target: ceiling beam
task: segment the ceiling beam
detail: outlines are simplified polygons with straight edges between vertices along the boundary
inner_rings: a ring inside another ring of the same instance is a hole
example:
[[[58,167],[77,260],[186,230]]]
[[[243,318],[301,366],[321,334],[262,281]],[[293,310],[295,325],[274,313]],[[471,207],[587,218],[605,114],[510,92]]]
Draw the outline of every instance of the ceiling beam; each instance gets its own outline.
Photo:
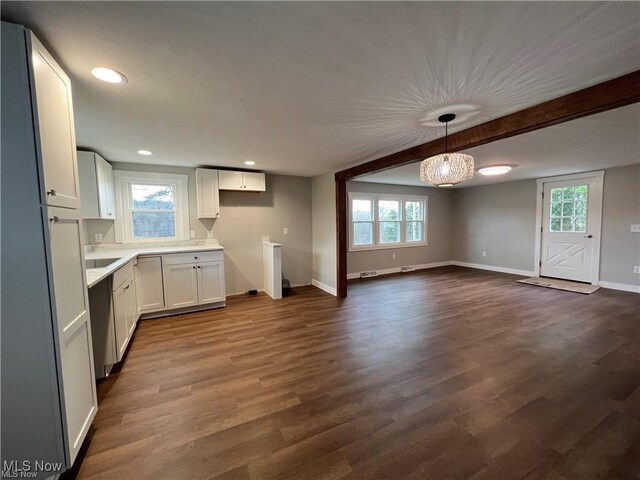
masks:
[[[448,140],[449,150],[455,152],[486,144],[498,140],[533,131],[575,119],[627,105],[640,101],[640,70],[560,97],[449,135]],[[445,145],[443,137],[414,147],[337,172],[334,177],[338,181],[347,181],[359,176],[392,168],[415,162],[437,154],[444,153]]]

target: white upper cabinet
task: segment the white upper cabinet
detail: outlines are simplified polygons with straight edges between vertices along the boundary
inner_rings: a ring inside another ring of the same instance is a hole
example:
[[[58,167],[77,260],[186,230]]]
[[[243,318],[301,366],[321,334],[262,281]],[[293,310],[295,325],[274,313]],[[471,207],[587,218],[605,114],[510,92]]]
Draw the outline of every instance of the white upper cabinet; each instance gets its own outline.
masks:
[[[219,198],[218,175],[218,170],[204,169],[197,168],[196,173],[197,210],[198,218],[219,218]]]
[[[97,154],[93,152],[78,151],[77,155],[81,197],[82,217],[86,219],[115,219],[115,202],[113,173],[112,166],[105,160]]]
[[[264,173],[228,171],[220,170],[218,172],[219,190],[226,190],[253,191],[266,191],[265,175]]]
[[[244,186],[243,189],[249,191],[266,191],[265,178],[265,174],[261,173],[247,172],[243,172],[243,182]]]
[[[34,109],[39,135],[36,140],[39,144],[44,176],[44,193],[43,204],[76,209],[80,208],[80,194],[75,147],[76,143],[70,80],[34,35],[30,35],[33,76],[33,86],[36,99]]]

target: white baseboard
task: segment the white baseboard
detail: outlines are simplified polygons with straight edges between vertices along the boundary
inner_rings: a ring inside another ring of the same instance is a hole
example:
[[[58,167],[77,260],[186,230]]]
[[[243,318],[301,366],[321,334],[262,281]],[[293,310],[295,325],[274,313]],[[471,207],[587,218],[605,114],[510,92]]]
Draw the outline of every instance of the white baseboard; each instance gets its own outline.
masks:
[[[457,261],[453,260],[419,265],[414,265],[415,269],[419,270],[451,265],[497,272],[502,273],[531,277],[535,276],[533,271],[522,270],[503,267],[472,263]],[[640,285],[635,285],[604,281],[599,281],[599,287],[635,293],[640,293]],[[377,269],[378,276],[386,275],[400,272],[400,267],[385,269]],[[336,289],[332,288],[313,280],[312,284],[336,296]],[[360,272],[347,274],[347,279],[355,279],[360,277]]]
[[[452,261],[445,261],[441,262],[437,262],[426,264],[412,265],[416,270],[420,270],[452,265]],[[377,269],[378,276],[386,275],[401,272],[401,267],[392,267],[394,268],[382,269]],[[354,273],[350,273],[347,275],[347,279],[353,279],[360,278],[360,272],[356,272]]]
[[[311,284],[316,287],[334,296],[337,296],[337,289],[319,281],[315,279],[312,279]]]
[[[640,293],[640,286],[636,285],[618,283],[614,282],[603,281],[599,281],[598,283],[600,287],[604,288],[624,291],[636,293]]]
[[[450,264],[453,265],[471,268],[478,269],[493,271],[497,272],[530,277],[534,276],[534,271],[529,271],[509,268],[503,267],[480,264],[463,262],[457,261],[451,261]]]

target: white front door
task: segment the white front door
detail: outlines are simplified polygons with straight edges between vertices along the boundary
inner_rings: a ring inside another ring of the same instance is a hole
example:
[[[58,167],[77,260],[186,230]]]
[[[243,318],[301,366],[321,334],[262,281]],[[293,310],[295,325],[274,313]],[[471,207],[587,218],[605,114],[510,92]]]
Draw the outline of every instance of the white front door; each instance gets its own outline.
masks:
[[[597,276],[599,261],[600,230],[602,202],[602,177],[586,177],[582,178],[544,182],[540,268],[540,275],[544,276],[597,284]]]

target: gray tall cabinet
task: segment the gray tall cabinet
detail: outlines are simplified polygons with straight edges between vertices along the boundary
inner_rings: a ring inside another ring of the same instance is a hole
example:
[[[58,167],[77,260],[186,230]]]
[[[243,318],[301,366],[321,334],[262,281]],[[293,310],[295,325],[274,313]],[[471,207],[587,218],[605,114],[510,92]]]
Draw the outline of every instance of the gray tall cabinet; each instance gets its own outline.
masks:
[[[77,161],[70,80],[34,35],[24,27],[3,22],[1,30],[1,365],[1,450],[3,466],[12,465],[22,469],[24,461],[31,462],[27,469],[34,470],[36,461],[62,464],[60,472],[73,464],[97,410],[97,405],[88,299],[85,276]],[[56,472],[40,469],[36,478],[47,478]]]

